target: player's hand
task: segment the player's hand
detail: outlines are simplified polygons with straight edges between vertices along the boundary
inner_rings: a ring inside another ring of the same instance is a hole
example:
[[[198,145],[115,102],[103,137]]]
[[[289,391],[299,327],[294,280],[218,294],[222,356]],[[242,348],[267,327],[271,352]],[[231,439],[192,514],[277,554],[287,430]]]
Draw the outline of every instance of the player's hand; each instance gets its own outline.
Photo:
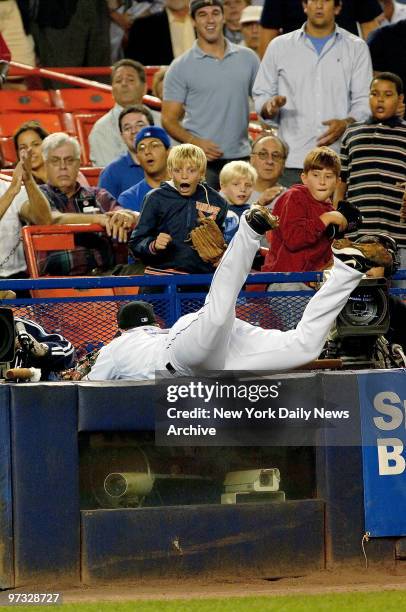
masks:
[[[271,119],[278,113],[280,108],[281,108],[286,104],[287,100],[285,96],[277,95],[272,98],[265,103],[264,108],[265,112],[263,117]]]
[[[219,158],[223,157],[223,152],[219,146],[215,142],[208,139],[194,138],[192,143],[202,148],[206,155],[208,161],[212,161]]]
[[[275,186],[266,189],[263,191],[257,201],[257,204],[261,206],[265,206],[269,204],[278,196],[283,192],[284,188],[281,186]]]
[[[341,137],[345,130],[348,126],[348,121],[344,119],[331,119],[331,120],[322,121],[322,125],[328,126],[328,129],[318,138],[317,143],[318,146],[327,146],[335,142]]]
[[[344,232],[349,224],[346,219],[340,212],[336,211],[332,211],[324,213],[320,216],[320,219],[325,225],[327,227],[332,224],[337,226],[340,232]]]
[[[127,242],[129,233],[134,225],[135,218],[133,213],[124,210],[120,211],[114,211],[106,213],[106,220],[105,227],[107,235],[121,242]]]
[[[165,233],[160,233],[156,238],[154,246],[156,251],[165,250],[169,244],[172,240],[172,238],[169,234]]]

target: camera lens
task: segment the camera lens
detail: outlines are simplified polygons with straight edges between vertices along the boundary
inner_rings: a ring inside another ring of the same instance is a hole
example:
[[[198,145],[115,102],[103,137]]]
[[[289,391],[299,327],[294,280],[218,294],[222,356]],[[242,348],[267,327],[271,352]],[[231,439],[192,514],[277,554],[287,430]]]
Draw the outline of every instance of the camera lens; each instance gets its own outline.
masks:
[[[107,494],[113,497],[121,497],[126,493],[128,484],[126,478],[122,474],[118,473],[110,473],[106,478],[104,484],[104,488]]]
[[[387,312],[387,303],[384,292],[380,289],[373,291],[367,288],[360,288],[350,296],[340,315],[345,323],[354,326],[366,326],[380,324],[386,316]]]

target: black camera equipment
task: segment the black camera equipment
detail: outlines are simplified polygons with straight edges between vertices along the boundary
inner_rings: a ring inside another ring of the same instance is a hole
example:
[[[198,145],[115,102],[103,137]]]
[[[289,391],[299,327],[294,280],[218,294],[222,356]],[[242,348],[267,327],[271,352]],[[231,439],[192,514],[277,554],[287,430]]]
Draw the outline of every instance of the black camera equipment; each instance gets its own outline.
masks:
[[[353,368],[371,368],[376,367],[375,346],[378,338],[383,337],[388,332],[390,323],[387,282],[385,278],[369,279],[362,280],[359,286],[350,296],[346,304],[336,319],[335,325],[330,334],[323,353],[323,358],[333,359],[340,358],[344,367]]]
[[[385,338],[390,326],[390,308],[387,278],[379,278],[366,278],[362,280],[357,288],[350,296],[346,304],[336,319],[335,325],[329,336],[322,355],[326,359],[340,358],[344,367],[355,368],[381,368],[404,367],[403,350],[396,345],[391,345]],[[390,270],[385,270],[385,275],[389,276],[397,271],[400,265],[400,261],[396,241],[386,234],[375,234],[361,237],[355,242],[362,243],[369,243],[374,242],[381,243],[391,254],[393,263]]]

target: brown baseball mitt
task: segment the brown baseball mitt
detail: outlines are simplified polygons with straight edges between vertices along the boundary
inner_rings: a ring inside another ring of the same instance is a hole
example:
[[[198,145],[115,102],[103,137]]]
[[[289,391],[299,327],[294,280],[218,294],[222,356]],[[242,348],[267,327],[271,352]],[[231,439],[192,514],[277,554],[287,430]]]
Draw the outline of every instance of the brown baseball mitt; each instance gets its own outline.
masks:
[[[190,232],[190,238],[194,247],[203,261],[215,265],[219,262],[226,248],[224,237],[220,229],[214,220],[210,218],[201,218],[198,225]]]

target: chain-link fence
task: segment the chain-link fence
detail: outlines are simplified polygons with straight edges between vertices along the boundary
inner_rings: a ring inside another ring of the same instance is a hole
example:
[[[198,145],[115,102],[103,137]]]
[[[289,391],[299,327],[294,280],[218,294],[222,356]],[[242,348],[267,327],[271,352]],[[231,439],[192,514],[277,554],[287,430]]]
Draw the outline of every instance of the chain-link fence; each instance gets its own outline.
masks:
[[[31,319],[43,326],[49,332],[56,331],[66,337],[80,353],[93,349],[111,341],[117,331],[116,317],[120,305],[135,299],[142,299],[153,304],[160,327],[170,327],[181,315],[196,311],[203,305],[206,294],[201,288],[209,285],[210,277],[206,275],[196,275],[186,280],[184,276],[168,278],[156,280],[144,279],[138,282],[141,286],[139,295],[113,295],[115,287],[129,285],[128,279],[116,277],[99,279],[63,279],[61,286],[67,287],[69,282],[76,288],[80,287],[86,293],[85,287],[113,288],[110,296],[102,295],[95,297],[49,298],[26,300],[3,301],[3,305],[11,305],[15,316]],[[236,317],[267,329],[273,328],[282,330],[293,329],[300,320],[305,307],[314,292],[312,289],[291,291],[265,291],[268,285],[264,283],[268,276],[273,277],[278,276],[278,281],[285,276],[285,282],[296,280],[319,280],[319,276],[313,273],[291,275],[253,275],[248,281],[254,283],[261,279],[260,291],[242,291],[236,305]],[[43,279],[34,281],[14,281],[19,285],[26,283],[27,288],[50,288],[50,292],[58,286],[57,279],[52,280]],[[398,290],[394,292],[403,297],[404,290]],[[259,287],[247,285],[246,289]]]
[[[14,316],[31,319],[41,325],[49,332],[58,332],[68,339],[79,350],[88,351],[111,341],[117,331],[116,317],[119,306],[131,300],[134,296],[127,298],[120,296],[120,298],[104,299],[102,301],[75,299],[71,301],[17,304],[13,306]],[[276,296],[254,296],[249,295],[237,299],[236,316],[253,324],[266,328],[288,329],[297,325],[309,297],[292,296],[288,297]],[[174,321],[170,314],[170,298],[166,295],[143,295],[139,297],[153,304],[157,319],[161,327],[170,327]],[[175,297],[180,301],[181,314],[193,312],[200,308],[204,301],[204,296],[199,294],[185,295],[179,294]]]

